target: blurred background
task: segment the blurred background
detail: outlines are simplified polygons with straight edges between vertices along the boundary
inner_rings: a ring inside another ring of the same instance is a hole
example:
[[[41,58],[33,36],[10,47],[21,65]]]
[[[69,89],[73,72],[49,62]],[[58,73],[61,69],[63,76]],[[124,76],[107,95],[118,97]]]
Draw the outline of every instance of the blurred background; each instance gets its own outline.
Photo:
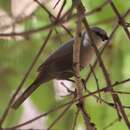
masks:
[[[32,35],[6,36],[0,36],[0,117],[1,117],[6,107],[9,100],[21,81],[27,71],[39,49],[42,45],[48,33],[48,30],[44,30],[39,32]],[[47,25],[51,23],[50,19],[44,9],[38,6],[38,4],[32,0],[24,0],[20,1],[16,0],[4,1],[6,0],[0,0],[0,34],[4,33],[21,32],[28,30],[39,28]],[[52,81],[45,84],[41,85],[41,87],[33,93],[31,97],[17,110],[12,110],[9,114],[4,124],[5,127],[10,127],[17,124],[21,123],[34,117],[55,107],[60,104],[64,103],[70,99],[70,97],[65,95],[67,94],[67,90],[59,83],[62,81]],[[111,78],[112,82],[119,81],[126,79],[130,77],[130,43],[122,27],[119,27],[108,46],[103,54],[103,59]],[[93,97],[85,98],[85,105],[88,112],[92,120],[95,124],[98,130],[102,130],[110,123],[117,119],[117,114],[115,110],[107,105],[100,103]],[[63,43],[67,42],[71,37],[64,30],[61,26],[56,26],[50,39],[44,51],[40,57],[33,70],[29,76],[21,91],[29,85],[33,81],[37,74],[37,68],[47,57],[51,53]],[[101,27],[107,31],[108,35],[110,35],[114,27],[118,22],[117,18],[110,5],[106,5],[99,11],[87,17],[88,21],[91,26],[96,26]],[[76,111],[77,111],[76,106],[72,106],[69,110],[63,117],[61,120],[56,123],[53,127],[54,130],[71,130]],[[43,118],[23,127],[26,128],[33,128],[42,129],[47,128],[56,117],[60,110],[59,110]],[[59,10],[64,0],[61,0],[54,9],[54,6],[58,0],[40,0],[44,5],[54,16],[57,16]],[[105,0],[82,0],[84,5],[86,8],[86,12],[90,11],[104,3]],[[119,11],[123,15],[130,7],[130,1],[128,0],[123,1],[115,0],[113,1]],[[112,130],[127,130],[126,124],[122,121],[117,121],[107,129]],[[99,82],[100,88],[105,86],[105,82],[101,70],[99,66],[97,66],[95,72]],[[76,19],[70,21],[65,23],[64,26],[70,30],[73,35],[75,35]],[[95,80],[92,75],[86,87],[91,91],[97,90]],[[119,95],[124,106],[125,105],[130,106],[130,95]],[[127,83],[116,87],[115,86],[116,90],[126,91],[130,92],[130,83]],[[78,121],[76,126],[76,130],[84,130],[84,123],[82,118],[79,114]],[[111,95],[108,93],[102,93],[101,95],[103,99],[107,101],[112,102]],[[67,0],[67,2],[64,8],[63,13],[72,6],[71,0]],[[84,79],[89,71],[89,66],[81,72],[81,75]],[[125,21],[129,23],[129,13]],[[125,109],[127,114],[130,114],[129,109]],[[66,82],[67,86],[71,86],[71,83]],[[75,10],[72,12],[75,13]]]

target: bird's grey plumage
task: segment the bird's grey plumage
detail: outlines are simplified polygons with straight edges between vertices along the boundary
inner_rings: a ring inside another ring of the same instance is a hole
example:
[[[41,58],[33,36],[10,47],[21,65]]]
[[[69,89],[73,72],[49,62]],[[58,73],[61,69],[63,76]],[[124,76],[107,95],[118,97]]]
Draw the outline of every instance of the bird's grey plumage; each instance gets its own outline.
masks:
[[[15,108],[19,107],[19,106],[27,97],[31,95],[32,92],[40,86],[40,84],[44,83],[48,81],[56,78],[57,79],[66,79],[70,78],[74,75],[73,66],[73,46],[75,38],[71,39],[71,40],[64,44],[58,49],[49,56],[45,61],[38,69],[38,75],[36,79],[34,81],[15,102],[12,107]],[[81,36],[80,56],[80,65],[81,69],[85,67],[86,65],[91,63],[92,58],[94,55],[95,54],[93,49],[90,43],[89,36],[88,38],[87,32],[83,32]],[[97,27],[92,27],[94,28],[91,28],[93,38],[96,44],[97,48],[99,48],[102,46],[101,42],[108,39],[107,35],[105,31]]]

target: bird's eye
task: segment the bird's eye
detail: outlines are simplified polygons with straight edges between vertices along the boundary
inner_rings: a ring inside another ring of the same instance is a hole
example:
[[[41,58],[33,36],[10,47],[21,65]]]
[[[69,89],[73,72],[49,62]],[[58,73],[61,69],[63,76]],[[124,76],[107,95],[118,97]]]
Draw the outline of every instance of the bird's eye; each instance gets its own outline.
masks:
[[[99,33],[101,32],[96,32],[96,33],[103,41],[108,40],[108,39],[107,35],[103,34]]]
[[[97,35],[101,37],[102,37],[102,34],[98,32],[96,32]]]

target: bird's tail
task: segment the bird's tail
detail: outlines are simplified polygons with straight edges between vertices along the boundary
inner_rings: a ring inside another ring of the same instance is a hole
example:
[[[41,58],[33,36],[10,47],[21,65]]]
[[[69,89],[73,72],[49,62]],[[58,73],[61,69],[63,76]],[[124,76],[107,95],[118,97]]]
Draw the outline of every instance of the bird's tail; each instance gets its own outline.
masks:
[[[17,98],[15,102],[12,104],[12,108],[15,109],[16,109],[29,97],[40,85],[35,83],[34,81],[22,94],[21,96]]]

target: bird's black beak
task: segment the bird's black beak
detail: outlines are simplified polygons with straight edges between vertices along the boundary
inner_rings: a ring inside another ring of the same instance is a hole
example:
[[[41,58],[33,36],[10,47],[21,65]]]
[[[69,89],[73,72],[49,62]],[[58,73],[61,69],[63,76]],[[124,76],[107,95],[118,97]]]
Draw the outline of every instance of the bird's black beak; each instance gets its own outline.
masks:
[[[106,35],[105,34],[102,38],[103,41],[108,40],[110,38]]]

